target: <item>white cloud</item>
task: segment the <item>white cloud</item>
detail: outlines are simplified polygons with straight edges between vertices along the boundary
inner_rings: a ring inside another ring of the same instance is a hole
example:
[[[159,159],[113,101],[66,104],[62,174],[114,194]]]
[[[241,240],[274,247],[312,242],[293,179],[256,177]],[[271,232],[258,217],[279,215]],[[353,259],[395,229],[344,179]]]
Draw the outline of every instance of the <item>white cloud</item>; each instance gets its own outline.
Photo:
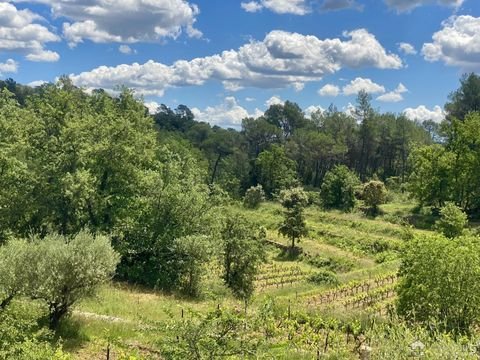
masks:
[[[91,71],[71,76],[75,84],[86,87],[100,87],[109,89],[122,84],[137,90],[141,93],[162,95],[166,88],[174,87],[203,85],[207,81],[214,80],[222,82],[226,89],[237,90],[244,87],[281,88],[292,86],[298,90],[304,83],[321,80],[323,76],[332,74],[343,68],[359,68],[372,67],[382,69],[397,69],[402,67],[402,62],[397,55],[387,53],[374,36],[362,28],[345,34],[350,39],[320,39],[316,37],[282,31],[271,31],[262,42],[253,40],[236,50],[225,51],[220,54],[186,61],[181,59],[170,66],[150,60],[144,64],[121,65],[114,67],[101,66]]]
[[[392,91],[382,95],[378,97],[377,98],[376,100],[383,102],[394,102],[392,103],[403,101],[403,93],[408,92],[408,89],[401,83],[400,82],[396,89]]]
[[[304,15],[310,12],[311,10],[307,3],[307,0],[261,0],[259,1],[242,2],[241,6],[245,11],[250,12],[257,12],[265,8],[269,10],[278,14],[285,14]]]
[[[265,104],[268,108],[269,107],[273,105],[282,105],[286,102],[279,97],[277,96],[273,96],[265,102]]]
[[[357,118],[355,111],[356,109],[354,105],[350,103],[348,103],[348,105],[342,108],[343,112],[347,115],[354,118]]]
[[[443,29],[437,32],[433,36],[433,42],[424,44],[422,50],[425,59],[430,62],[441,61],[448,65],[457,66],[467,70],[480,70],[480,17],[478,18],[466,15],[466,16],[453,17],[442,23]]]
[[[362,77],[358,77],[353,80],[347,85],[343,87],[343,94],[349,96],[358,94],[361,90],[365,91],[370,94],[385,93],[385,87],[374,82],[370,79],[360,78]]]
[[[319,110],[322,114],[325,110],[323,107],[319,106],[311,105],[305,109],[305,117],[307,118],[311,118],[312,114],[318,112]]]
[[[246,96],[245,101],[250,102],[252,102],[256,100],[256,99],[251,97],[247,97]]]
[[[37,23],[43,21],[42,17],[27,9],[19,10],[11,3],[0,2],[0,52],[17,52],[25,55],[28,60],[33,61],[56,61],[60,58],[56,52],[50,51],[45,49],[46,43],[60,41],[60,38],[46,27]]]
[[[144,104],[147,108],[149,112],[149,114],[154,114],[156,113],[158,108],[159,108],[160,104],[154,101],[148,101],[150,102],[145,102]]]
[[[27,84],[28,86],[33,87],[38,87],[43,85],[47,83],[48,83],[48,81],[42,80],[35,80],[37,81],[33,81]]]
[[[198,7],[185,0],[79,0],[72,1],[68,0],[9,0],[15,2],[41,3],[50,6],[52,13],[54,17],[68,19],[63,25],[63,32],[70,45],[74,46],[86,39],[99,43],[110,42],[117,42],[132,43],[142,41],[156,41],[166,38],[177,38],[180,34],[185,33],[190,37],[199,37],[203,34],[193,26],[199,13]]]
[[[402,42],[398,44],[399,51],[403,52],[406,55],[416,55],[417,53],[417,52],[414,46],[410,44],[405,42]]]
[[[251,1],[249,2],[243,2],[242,1],[241,6],[245,11],[253,13],[261,11],[263,8],[263,6],[259,3],[255,1]]]
[[[223,127],[227,127],[240,128],[243,119],[250,117],[256,118],[264,114],[259,109],[255,109],[254,113],[250,114],[247,110],[238,104],[235,97],[226,97],[221,105],[211,106],[203,110],[196,108],[191,109],[197,121],[207,122],[213,125],[217,125]]]
[[[457,8],[461,6],[465,0],[384,0],[387,5],[395,9],[399,12],[407,12],[421,6],[435,4]]]
[[[9,59],[4,63],[0,63],[0,75],[2,75],[5,73],[16,73],[18,70],[18,64],[15,60],[11,59]]]
[[[123,44],[121,45],[120,45],[118,49],[119,51],[120,52],[127,55],[134,53],[136,53],[136,50],[132,49],[130,46]]]
[[[320,89],[319,88],[318,94],[321,96],[326,96],[335,97],[339,95],[340,93],[340,89],[338,86],[331,84],[327,84]]]
[[[403,113],[409,119],[413,121],[417,120],[418,121],[423,122],[428,120],[432,120],[435,122],[439,123],[444,120],[446,115],[444,111],[440,106],[436,106],[430,111],[425,105],[421,105],[416,108],[406,108]]]

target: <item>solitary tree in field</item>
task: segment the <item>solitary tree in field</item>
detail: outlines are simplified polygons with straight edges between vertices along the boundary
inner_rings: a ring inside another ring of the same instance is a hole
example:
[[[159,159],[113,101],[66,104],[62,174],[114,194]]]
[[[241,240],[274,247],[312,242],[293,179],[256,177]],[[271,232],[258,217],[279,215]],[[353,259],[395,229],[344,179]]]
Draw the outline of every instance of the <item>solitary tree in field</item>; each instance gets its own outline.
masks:
[[[285,208],[284,215],[284,220],[279,229],[279,232],[284,236],[288,237],[291,241],[291,250],[294,250],[296,242],[307,235],[308,233],[304,215],[304,210],[308,203],[308,196],[302,188],[292,188],[294,189],[285,190],[280,193],[281,204]]]

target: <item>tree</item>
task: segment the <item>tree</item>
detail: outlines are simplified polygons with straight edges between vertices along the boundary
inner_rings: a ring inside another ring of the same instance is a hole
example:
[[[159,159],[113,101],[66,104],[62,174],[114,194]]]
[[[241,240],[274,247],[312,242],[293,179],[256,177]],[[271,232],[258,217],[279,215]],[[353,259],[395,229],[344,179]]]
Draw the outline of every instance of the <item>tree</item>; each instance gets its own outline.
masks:
[[[192,235],[176,239],[174,243],[175,253],[178,258],[178,266],[177,271],[180,273],[178,289],[189,296],[195,297],[199,295],[200,291],[201,279],[206,269],[206,265],[212,252],[211,240],[205,236],[196,236]]]
[[[75,303],[84,298],[92,295],[98,286],[111,279],[115,271],[119,259],[118,255],[110,245],[110,239],[105,236],[95,236],[87,232],[82,231],[71,239],[58,235],[49,235],[43,239],[34,239],[29,246],[30,261],[25,270],[31,280],[30,285],[25,292],[30,298],[44,301],[47,305],[49,310],[49,324],[51,329],[56,329],[61,319],[67,314]]]
[[[31,262],[29,249],[29,245],[26,241],[20,240],[12,240],[0,247],[0,311],[6,308],[16,296],[25,294],[30,285],[32,285],[32,281],[27,270]]]
[[[464,229],[468,222],[467,215],[458,207],[453,203],[448,202],[445,206],[441,208],[440,213],[440,219],[435,222],[435,228],[448,238],[453,238],[458,237],[462,234]]]
[[[378,206],[385,203],[387,198],[387,190],[383,182],[379,181],[372,180],[364,185],[363,190],[362,197],[366,205],[370,207],[375,215],[378,211]]]
[[[400,278],[399,285],[397,289],[398,297],[397,309],[400,315],[417,322],[432,325],[432,322],[442,331],[464,334],[469,332],[480,319],[480,309],[477,305],[480,301],[480,238],[471,236],[448,239],[441,235],[431,236],[423,235],[408,242],[402,257],[402,262],[399,272]]]
[[[283,190],[280,194],[280,201],[285,210],[284,213],[284,221],[280,226],[279,231],[282,235],[288,237],[291,241],[291,251],[295,250],[295,244],[303,237],[308,236],[308,231],[305,220],[304,210],[308,203],[308,196],[302,188],[293,188],[288,190]]]
[[[258,174],[258,181],[262,186],[269,197],[281,190],[292,186],[296,179],[295,169],[295,165],[294,161],[288,158],[283,147],[275,145],[272,145],[269,150],[265,150],[259,155],[256,161],[256,166]]]
[[[298,128],[305,126],[306,121],[303,113],[299,106],[295,103],[287,101],[283,104],[279,104],[271,105],[267,111],[266,111],[264,116],[267,122],[273,125],[282,130],[284,138],[288,139]]]
[[[260,185],[256,185],[258,186],[250,187],[246,192],[244,198],[244,207],[252,209],[257,208],[265,199],[265,192],[263,191],[263,187]]]
[[[344,165],[338,165],[327,173],[321,188],[320,194],[323,206],[328,209],[338,209],[346,211],[351,211],[355,205],[355,187],[360,183],[358,177]]]
[[[265,234],[242,216],[230,214],[224,222],[221,233],[222,245],[223,277],[225,283],[232,291],[236,296],[247,301],[252,296],[254,289],[254,281],[260,264],[264,257],[264,249],[263,238]]]
[[[464,74],[460,80],[460,88],[453,92],[449,96],[449,102],[444,106],[450,120],[454,118],[461,120],[465,119],[466,115],[471,112],[476,112],[480,111],[480,76],[474,73]]]

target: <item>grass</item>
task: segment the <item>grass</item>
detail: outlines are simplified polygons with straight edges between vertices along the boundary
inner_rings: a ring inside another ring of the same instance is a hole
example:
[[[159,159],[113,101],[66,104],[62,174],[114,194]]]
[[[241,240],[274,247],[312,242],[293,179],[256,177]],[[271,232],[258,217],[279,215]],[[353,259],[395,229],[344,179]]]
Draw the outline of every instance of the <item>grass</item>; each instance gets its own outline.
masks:
[[[207,278],[205,295],[197,301],[120,283],[114,283],[103,286],[94,298],[85,300],[76,306],[74,314],[63,326],[60,332],[63,336],[65,347],[79,359],[96,358],[105,350],[107,343],[111,342],[117,351],[144,352],[156,353],[156,345],[162,332],[162,324],[171,319],[179,318],[189,309],[199,312],[206,312],[215,307],[243,309],[243,304],[232,297],[218,279]],[[306,218],[309,229],[309,236],[299,242],[304,253],[295,259],[289,259],[281,256],[280,250],[273,247],[268,247],[268,260],[259,276],[274,277],[276,272],[279,278],[293,268],[306,274],[320,270],[309,259],[316,258],[327,259],[336,264],[350,264],[348,270],[336,272],[341,285],[356,280],[372,279],[380,275],[396,271],[399,263],[395,258],[404,241],[405,230],[401,224],[391,220],[407,218],[415,206],[410,202],[400,202],[383,205],[381,215],[374,219],[368,218],[360,212],[344,213],[335,211],[325,212],[316,207],[309,207],[306,212]],[[279,303],[290,304],[298,311],[313,311],[299,300],[303,295],[325,291],[333,286],[315,284],[308,282],[308,276],[304,276],[300,281],[267,287],[257,292],[249,308],[254,309],[272,297]],[[240,204],[232,206],[234,210],[267,229],[267,235],[270,240],[287,245],[289,241],[278,234],[277,228],[282,219],[282,207],[275,203],[265,203],[255,210],[244,209]],[[269,354],[275,358],[302,358],[302,354],[278,344],[271,347]],[[382,259],[383,263],[379,263],[379,255],[385,255]],[[339,313],[339,318],[346,315]]]

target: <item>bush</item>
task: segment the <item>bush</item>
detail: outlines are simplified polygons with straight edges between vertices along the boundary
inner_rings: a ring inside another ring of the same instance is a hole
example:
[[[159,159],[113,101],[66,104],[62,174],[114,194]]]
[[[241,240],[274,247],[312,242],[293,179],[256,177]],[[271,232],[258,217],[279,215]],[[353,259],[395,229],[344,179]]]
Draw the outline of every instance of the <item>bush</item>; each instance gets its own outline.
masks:
[[[378,206],[385,203],[387,199],[387,190],[383,182],[379,181],[372,180],[365,184],[363,188],[362,198],[367,206],[371,208],[374,213],[377,213],[378,209]]]
[[[355,205],[355,189],[359,182],[358,177],[344,165],[338,165],[328,172],[325,177],[320,193],[323,206],[328,209],[338,209],[346,211],[351,211]]]
[[[435,224],[435,229],[442,233],[447,237],[452,239],[461,235],[468,221],[467,216],[459,207],[452,203],[447,203],[440,211],[440,218]]]
[[[296,241],[299,241],[302,237],[307,236],[308,232],[304,216],[304,210],[308,202],[308,197],[304,190],[298,187],[287,190],[283,190],[280,194],[280,201],[285,210],[284,213],[284,220],[279,229],[279,233],[287,237],[291,240],[291,250],[294,250]]]
[[[245,194],[243,203],[244,207],[252,209],[258,208],[260,204],[264,201],[265,201],[265,193],[262,186],[260,184],[254,187],[253,186],[248,189]]]
[[[330,257],[331,258],[325,258],[320,256],[316,256],[308,259],[307,261],[309,264],[318,268],[322,268],[334,272],[347,272],[352,270],[354,266],[353,262],[348,259],[344,258],[339,258],[335,259]]]
[[[114,274],[119,257],[112,248],[108,236],[95,236],[87,232],[81,232],[71,239],[58,235],[50,235],[43,239],[34,239],[29,246],[30,262],[25,269],[31,281],[29,287],[25,290],[25,294],[33,299],[43,300],[49,308],[49,324],[52,329],[56,328],[60,320],[67,314],[75,303],[85,297],[91,296],[99,285],[109,280]]]
[[[461,334],[468,333],[480,319],[480,264],[480,238],[471,236],[448,239],[441,235],[431,236],[424,235],[409,241],[403,254],[402,263],[399,271],[400,279],[398,287],[398,298],[397,311],[405,318],[425,324],[438,323],[439,330]]]
[[[309,277],[309,281],[319,285],[338,285],[339,281],[335,273],[332,272],[327,270],[322,270],[316,272]]]

